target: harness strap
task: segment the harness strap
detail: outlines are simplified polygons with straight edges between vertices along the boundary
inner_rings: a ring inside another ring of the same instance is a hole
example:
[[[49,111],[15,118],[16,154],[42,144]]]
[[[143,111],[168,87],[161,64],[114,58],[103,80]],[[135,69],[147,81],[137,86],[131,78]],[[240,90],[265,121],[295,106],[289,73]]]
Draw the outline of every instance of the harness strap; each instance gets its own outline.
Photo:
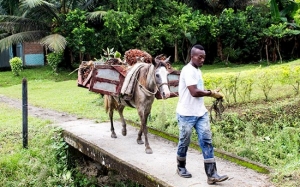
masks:
[[[124,100],[129,107],[134,108],[135,108],[130,102],[129,100]]]
[[[155,88],[157,89],[153,92],[150,91],[138,82],[139,86],[144,93],[148,96],[155,95],[157,93],[158,89],[157,84]]]

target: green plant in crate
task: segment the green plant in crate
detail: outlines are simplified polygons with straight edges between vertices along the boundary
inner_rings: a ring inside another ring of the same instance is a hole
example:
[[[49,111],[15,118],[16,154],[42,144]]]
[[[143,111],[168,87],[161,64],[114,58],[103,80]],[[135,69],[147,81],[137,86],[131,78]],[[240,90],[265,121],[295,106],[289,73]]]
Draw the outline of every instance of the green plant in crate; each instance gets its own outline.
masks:
[[[53,53],[48,53],[50,54],[46,55],[47,59],[47,61],[49,65],[52,69],[54,73],[57,73],[58,64],[62,61],[63,57],[63,53],[61,52],[51,52]]]
[[[12,72],[15,76],[19,76],[19,73],[22,71],[23,67],[23,63],[21,58],[19,57],[14,57],[9,61],[11,68]]]

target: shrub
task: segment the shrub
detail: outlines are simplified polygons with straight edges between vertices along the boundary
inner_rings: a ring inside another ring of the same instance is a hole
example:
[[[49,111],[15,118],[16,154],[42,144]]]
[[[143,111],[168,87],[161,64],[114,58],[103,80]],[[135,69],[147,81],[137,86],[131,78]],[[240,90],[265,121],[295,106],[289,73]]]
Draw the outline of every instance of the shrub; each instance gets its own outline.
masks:
[[[9,61],[11,68],[12,72],[15,76],[19,76],[19,73],[22,71],[23,67],[23,63],[21,58],[19,57],[14,57]]]
[[[50,54],[46,55],[48,64],[50,65],[54,73],[57,73],[58,64],[62,61],[63,57],[63,53],[61,52],[54,52],[52,53],[48,53]]]

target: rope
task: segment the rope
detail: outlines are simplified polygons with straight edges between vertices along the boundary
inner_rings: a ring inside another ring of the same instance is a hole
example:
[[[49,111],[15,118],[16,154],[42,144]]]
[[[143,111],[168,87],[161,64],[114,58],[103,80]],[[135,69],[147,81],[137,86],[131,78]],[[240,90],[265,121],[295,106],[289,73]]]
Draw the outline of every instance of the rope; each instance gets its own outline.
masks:
[[[157,85],[155,88],[157,89],[153,92],[150,91],[138,82],[139,86],[144,93],[149,96],[151,95],[155,95],[156,94],[158,90]]]
[[[144,93],[148,96],[155,95],[159,89],[156,83],[155,78],[155,73],[154,71],[150,73],[153,75],[151,76],[152,80],[154,80],[155,87],[155,91],[153,92],[150,91],[145,87],[138,81],[137,77],[135,77],[136,81],[137,81],[139,86]],[[148,75],[147,78],[147,83],[151,80],[148,80]],[[152,67],[150,64],[149,68]]]
[[[221,120],[222,118],[222,114],[225,110],[225,108],[223,104],[223,99],[216,99],[213,103],[209,110],[210,114],[210,120],[213,124],[214,123],[218,120]]]

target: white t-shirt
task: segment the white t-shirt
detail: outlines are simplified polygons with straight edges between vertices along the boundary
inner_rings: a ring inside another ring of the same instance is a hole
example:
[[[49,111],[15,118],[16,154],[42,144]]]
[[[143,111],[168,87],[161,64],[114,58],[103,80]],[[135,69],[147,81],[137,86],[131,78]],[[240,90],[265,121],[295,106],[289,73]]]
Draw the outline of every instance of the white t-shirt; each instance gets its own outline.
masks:
[[[204,84],[201,71],[193,66],[189,63],[182,68],[180,75],[179,85],[178,87],[179,99],[176,110],[177,113],[184,116],[203,116],[207,111],[207,110],[204,104],[204,97],[193,97],[190,93],[188,88],[186,87],[193,85],[197,85],[197,89],[204,90]]]

